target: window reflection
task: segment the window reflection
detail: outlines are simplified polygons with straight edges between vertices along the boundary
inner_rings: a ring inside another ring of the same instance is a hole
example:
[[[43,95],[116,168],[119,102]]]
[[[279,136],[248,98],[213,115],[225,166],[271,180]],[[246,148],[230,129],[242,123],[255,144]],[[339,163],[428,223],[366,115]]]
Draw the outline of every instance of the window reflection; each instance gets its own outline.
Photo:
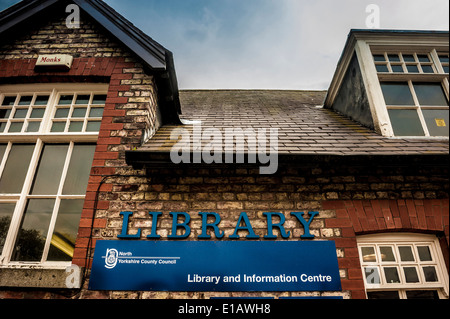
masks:
[[[75,245],[81,214],[83,208],[84,200],[62,200],[60,204],[59,212],[52,239],[48,257],[48,261],[72,261]]]
[[[82,195],[86,193],[87,183],[88,185],[89,176],[94,155],[95,149],[95,145],[75,145],[73,150],[70,164],[64,186],[63,191],[63,195]]]
[[[34,145],[13,145],[9,154],[7,162],[0,181],[0,193],[11,194],[20,194],[23,186],[34,149]]]
[[[0,254],[1,254],[5,243],[7,234],[9,229],[9,227],[15,207],[15,203],[0,203]]]
[[[21,228],[17,239],[12,258],[11,261],[40,262],[42,258],[42,254],[44,247],[51,218],[53,211],[55,200],[53,199],[30,199],[28,202],[23,219]]]
[[[382,82],[381,86],[385,99],[386,105],[390,106],[401,105],[406,105],[413,106],[415,105],[408,83]]]
[[[47,144],[42,147],[41,156],[36,169],[36,173],[22,219],[19,232],[13,250],[11,261],[16,262],[31,262],[35,263],[48,261],[55,262],[68,262],[72,260],[74,251],[75,243],[84,202],[84,196],[89,178],[91,166],[96,146],[91,144],[58,145]],[[0,206],[0,217],[1,225],[5,224],[4,228],[8,228],[10,219],[3,221],[3,212],[13,210],[13,207]],[[44,252],[46,245],[48,245],[48,254]],[[50,226],[52,224],[53,232],[49,234]],[[70,159],[67,155],[72,146]],[[69,198],[75,195],[79,198]],[[60,193],[62,188],[64,190],[63,194]],[[32,198],[39,195],[41,198]],[[0,242],[5,240],[0,237]],[[61,176],[66,176],[65,180]]]
[[[59,187],[61,177],[69,145],[45,145],[42,154],[39,164],[34,184],[32,188],[32,195],[56,195]]]
[[[425,136],[424,130],[423,130],[417,110],[402,110],[390,109],[388,111],[393,129],[396,136]]]
[[[449,105],[443,89],[441,83],[413,83],[415,92],[421,106],[447,106]]]

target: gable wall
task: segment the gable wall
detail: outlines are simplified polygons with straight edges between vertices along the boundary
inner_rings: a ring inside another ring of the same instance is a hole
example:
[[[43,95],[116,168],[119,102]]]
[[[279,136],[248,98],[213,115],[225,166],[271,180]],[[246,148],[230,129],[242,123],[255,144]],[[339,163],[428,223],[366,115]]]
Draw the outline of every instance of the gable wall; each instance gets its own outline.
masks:
[[[50,12],[39,13],[38,17],[43,23],[35,20],[27,22],[25,26],[12,30],[0,41],[0,84],[47,83],[108,83],[109,87],[103,118],[85,200],[75,253],[80,258],[73,261],[83,267],[87,249],[85,243],[90,235],[92,222],[94,215],[94,204],[101,179],[111,175],[117,175],[116,171],[126,167],[124,152],[140,146],[145,131],[155,131],[157,124],[157,111],[158,103],[157,90],[153,76],[145,72],[142,62],[115,40],[85,13],[81,10],[81,24],[79,29],[68,29],[65,23],[67,13],[64,7],[56,7]],[[74,57],[72,68],[67,72],[35,72],[35,65],[40,54],[68,54]],[[19,298],[40,298],[48,292],[23,289],[18,292]],[[0,299],[14,297],[16,292],[0,289]],[[55,10],[59,15],[47,20],[42,17],[54,16]],[[105,187],[103,191],[110,192],[111,188]],[[0,142],[9,142],[4,139],[0,136]]]

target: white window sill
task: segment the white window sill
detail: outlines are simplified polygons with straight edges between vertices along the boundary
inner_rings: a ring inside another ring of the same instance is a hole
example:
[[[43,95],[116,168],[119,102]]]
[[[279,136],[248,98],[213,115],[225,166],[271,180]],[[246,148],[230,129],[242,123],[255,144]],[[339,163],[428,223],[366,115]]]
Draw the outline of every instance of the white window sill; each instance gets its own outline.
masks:
[[[73,283],[81,283],[82,271],[78,270],[78,272],[66,271],[69,267],[48,267],[28,265],[13,265],[9,266],[0,266],[0,287],[15,288],[41,288],[64,289],[79,289],[79,284],[74,286]],[[69,278],[70,275],[74,278]]]

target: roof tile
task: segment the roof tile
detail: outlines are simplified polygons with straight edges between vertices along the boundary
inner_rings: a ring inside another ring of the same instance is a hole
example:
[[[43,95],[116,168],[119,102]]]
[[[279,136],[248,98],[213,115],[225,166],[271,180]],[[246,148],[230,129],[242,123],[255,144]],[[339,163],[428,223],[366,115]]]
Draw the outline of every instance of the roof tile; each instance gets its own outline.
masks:
[[[300,155],[311,154],[338,155],[392,155],[449,154],[449,145],[447,140],[436,139],[386,138],[367,128],[331,110],[321,108],[327,92],[321,91],[234,90],[224,91],[180,91],[183,112],[182,119],[190,121],[201,122],[202,129],[213,128],[219,129],[225,137],[225,130],[230,128],[253,129],[256,133],[259,128],[271,128],[278,129],[279,141],[278,148],[279,154],[296,154]],[[169,152],[178,141],[170,141],[170,134],[177,128],[185,128],[192,136],[193,124],[182,126],[165,126],[160,129],[153,138],[143,145],[140,151],[163,152]],[[202,141],[202,145],[207,145],[210,141]]]

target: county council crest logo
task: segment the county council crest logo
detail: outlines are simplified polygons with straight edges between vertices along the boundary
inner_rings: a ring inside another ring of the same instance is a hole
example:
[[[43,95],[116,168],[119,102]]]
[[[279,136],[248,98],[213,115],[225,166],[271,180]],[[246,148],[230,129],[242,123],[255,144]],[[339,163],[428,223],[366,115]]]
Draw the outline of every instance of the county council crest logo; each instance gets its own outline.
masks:
[[[105,267],[108,269],[113,269],[117,265],[118,257],[118,251],[115,249],[107,249],[106,253],[105,262]]]

